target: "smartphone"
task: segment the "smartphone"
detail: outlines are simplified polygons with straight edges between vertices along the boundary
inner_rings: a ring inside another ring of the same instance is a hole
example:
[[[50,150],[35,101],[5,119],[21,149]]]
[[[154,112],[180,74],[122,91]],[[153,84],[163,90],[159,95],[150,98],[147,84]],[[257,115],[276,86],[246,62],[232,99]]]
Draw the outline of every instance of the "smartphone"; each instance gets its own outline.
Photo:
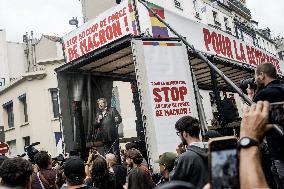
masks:
[[[284,102],[278,102],[276,103],[271,103],[269,109],[269,121],[267,121],[271,124],[275,124],[284,126]]]
[[[239,184],[239,160],[237,144],[237,137],[219,137],[215,138],[209,140],[209,175],[209,179],[212,189],[238,189],[240,185]]]

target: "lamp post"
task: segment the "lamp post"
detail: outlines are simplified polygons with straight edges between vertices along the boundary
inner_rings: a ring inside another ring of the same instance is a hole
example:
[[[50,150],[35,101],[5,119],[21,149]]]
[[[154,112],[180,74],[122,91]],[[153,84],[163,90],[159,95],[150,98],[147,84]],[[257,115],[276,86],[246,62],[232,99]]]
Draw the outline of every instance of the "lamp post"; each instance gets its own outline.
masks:
[[[73,25],[77,27],[75,28],[78,28],[78,22],[79,24],[77,17],[75,19],[74,17],[70,20],[69,21],[69,25]]]

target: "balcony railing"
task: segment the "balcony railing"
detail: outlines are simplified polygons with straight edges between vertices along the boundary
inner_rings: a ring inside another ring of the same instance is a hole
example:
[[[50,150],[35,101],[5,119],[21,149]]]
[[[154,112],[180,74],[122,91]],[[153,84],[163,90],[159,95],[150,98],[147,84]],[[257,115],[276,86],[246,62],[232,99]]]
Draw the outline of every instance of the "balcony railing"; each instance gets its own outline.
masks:
[[[227,0],[230,7],[231,8],[237,12],[238,12],[245,17],[251,18],[251,11],[242,3],[238,0]]]

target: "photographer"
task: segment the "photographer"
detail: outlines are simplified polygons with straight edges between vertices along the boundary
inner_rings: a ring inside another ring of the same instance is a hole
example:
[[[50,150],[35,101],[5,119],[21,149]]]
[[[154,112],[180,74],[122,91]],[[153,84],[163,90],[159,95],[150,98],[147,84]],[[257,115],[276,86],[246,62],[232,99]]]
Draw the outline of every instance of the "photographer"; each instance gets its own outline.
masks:
[[[257,88],[255,94],[254,89],[250,89],[253,87],[248,87],[247,91],[248,95],[252,98],[254,102],[263,101],[267,101],[271,103],[276,102],[280,102],[284,101],[284,86],[277,78],[277,72],[275,68],[272,64],[268,63],[264,63],[256,67],[255,78]],[[284,188],[284,146],[281,144],[284,144],[284,137],[279,134],[274,130],[270,130],[266,135],[266,137],[268,148],[272,162],[272,166],[271,169],[274,176],[274,179],[277,184],[278,188]],[[280,125],[282,128],[283,130],[283,125]]]
[[[33,173],[32,178],[32,185],[31,183],[32,189],[42,189],[46,188],[51,189],[55,188],[56,175],[58,171],[53,169],[52,168],[52,160],[49,154],[45,151],[41,151],[37,153],[34,158],[35,162],[39,168],[39,171],[35,173]]]

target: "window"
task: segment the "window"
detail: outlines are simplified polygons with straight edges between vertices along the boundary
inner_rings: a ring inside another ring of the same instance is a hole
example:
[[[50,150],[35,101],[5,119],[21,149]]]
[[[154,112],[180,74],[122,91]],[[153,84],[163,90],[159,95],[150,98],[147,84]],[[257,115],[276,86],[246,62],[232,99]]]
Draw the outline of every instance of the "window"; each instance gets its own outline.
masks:
[[[5,85],[5,78],[0,78],[0,87],[4,87]]]
[[[195,17],[200,18],[199,6],[198,5],[197,0],[193,0],[193,4],[195,12]],[[206,7],[205,6],[205,8],[206,8]]]
[[[24,148],[30,145],[30,136],[25,136],[27,137],[23,137],[23,140]]]
[[[50,89],[51,96],[53,109],[53,116],[54,118],[58,118],[60,116],[59,109],[59,104],[58,93],[58,89]]]
[[[218,13],[216,11],[212,11],[213,13],[214,22],[216,26],[220,27],[221,26],[221,22],[220,24],[218,17]]]
[[[181,3],[179,0],[174,0],[175,7],[181,10],[183,10]]]
[[[16,157],[17,153],[16,144],[16,140],[11,140],[13,141],[8,141],[7,143],[9,146],[9,155],[12,157]]]
[[[24,94],[18,97],[18,98],[20,102],[20,107],[21,109],[20,108],[21,114],[21,123],[25,123],[28,122],[28,116],[27,109],[26,94]]]
[[[283,60],[284,58],[284,52],[279,52],[278,54],[280,59]]]
[[[228,18],[226,17],[224,17],[224,21],[225,25],[227,31],[231,31],[231,27],[230,27]]]
[[[6,125],[8,125],[8,128],[13,128],[14,126],[14,121],[13,106],[13,102],[11,101],[3,105],[4,110],[5,109],[7,117],[6,115]]]

